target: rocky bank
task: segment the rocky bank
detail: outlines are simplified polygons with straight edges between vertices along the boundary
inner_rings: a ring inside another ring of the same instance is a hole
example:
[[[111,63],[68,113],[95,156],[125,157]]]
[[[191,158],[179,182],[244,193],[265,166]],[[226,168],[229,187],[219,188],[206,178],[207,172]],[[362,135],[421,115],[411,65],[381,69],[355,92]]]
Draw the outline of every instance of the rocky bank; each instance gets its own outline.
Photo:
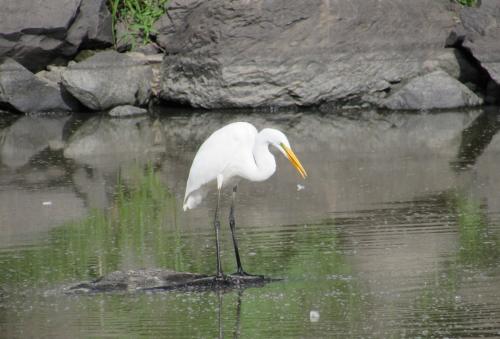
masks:
[[[153,39],[163,50],[164,54],[124,53],[101,51],[84,59],[77,54],[82,50],[110,47],[113,42],[111,19],[104,0],[56,0],[49,4],[21,0],[7,4],[0,16],[0,106],[20,112],[71,111],[101,111],[124,105],[145,106],[155,97],[165,102],[205,108],[319,106],[326,110],[336,106],[373,107],[398,110],[448,109],[499,103],[500,98],[500,3],[495,0],[483,0],[478,7],[463,7],[448,0],[425,0],[414,2],[403,0],[385,0],[377,1],[355,0],[340,2],[328,0],[294,1],[276,0],[270,1],[174,0],[169,3],[166,14],[156,23]],[[120,50],[130,48],[120,44]]]

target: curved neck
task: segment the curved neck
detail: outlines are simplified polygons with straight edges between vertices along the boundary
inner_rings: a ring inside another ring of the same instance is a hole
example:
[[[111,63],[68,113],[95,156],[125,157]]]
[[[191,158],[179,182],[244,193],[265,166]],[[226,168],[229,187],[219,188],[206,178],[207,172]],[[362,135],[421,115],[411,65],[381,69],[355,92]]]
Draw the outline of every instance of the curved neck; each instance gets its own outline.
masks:
[[[253,149],[252,151],[256,166],[255,170],[253,171],[251,180],[256,181],[263,181],[267,179],[275,172],[276,168],[276,162],[274,157],[269,150],[269,142],[266,137],[263,133],[259,133],[256,137]]]

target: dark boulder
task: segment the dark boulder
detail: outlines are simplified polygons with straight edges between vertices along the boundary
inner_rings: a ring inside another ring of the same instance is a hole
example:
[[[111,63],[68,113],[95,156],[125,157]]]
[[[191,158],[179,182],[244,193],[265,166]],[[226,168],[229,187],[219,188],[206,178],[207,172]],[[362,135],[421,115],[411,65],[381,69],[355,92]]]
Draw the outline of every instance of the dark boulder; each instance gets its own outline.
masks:
[[[149,100],[151,93],[151,85],[153,77],[152,67],[145,61],[132,58],[114,51],[107,51],[98,53],[82,62],[69,65],[67,70],[62,75],[62,83],[67,90],[83,104],[87,107],[93,110],[105,110],[120,105],[131,105],[144,106]]]
[[[465,49],[480,65],[486,73],[483,85],[486,89],[488,101],[493,101],[500,102],[500,1],[496,0],[482,0],[479,7],[465,7],[461,9],[460,16],[460,22],[452,31],[447,40],[448,45]]]
[[[112,45],[112,37],[111,17],[104,0],[56,0],[46,1],[20,0],[10,1],[2,2],[0,13],[0,57],[11,57],[32,71],[40,70],[60,56],[70,58],[80,49]]]
[[[166,52],[162,72],[161,99],[204,108],[312,105],[335,101],[356,101],[365,94],[388,90],[392,85],[424,73],[424,63],[438,58],[443,51],[444,43],[454,22],[454,7],[449,0],[424,0],[420,1],[392,0],[369,1],[363,0],[337,1],[316,0],[306,1],[290,0],[229,2],[221,0],[204,1],[196,0],[175,0],[170,3],[167,15],[163,16],[157,24],[157,41]]]
[[[28,113],[38,112],[69,111],[76,111],[81,109],[81,105],[63,88],[57,83],[36,76],[17,62],[9,58],[0,63],[0,104],[16,109],[18,111]]]
[[[110,46],[113,42],[112,29],[112,19],[106,4],[106,0],[82,0],[78,13],[73,23],[69,28],[66,40],[69,44],[67,52],[73,54],[76,46],[79,49],[92,49]]]

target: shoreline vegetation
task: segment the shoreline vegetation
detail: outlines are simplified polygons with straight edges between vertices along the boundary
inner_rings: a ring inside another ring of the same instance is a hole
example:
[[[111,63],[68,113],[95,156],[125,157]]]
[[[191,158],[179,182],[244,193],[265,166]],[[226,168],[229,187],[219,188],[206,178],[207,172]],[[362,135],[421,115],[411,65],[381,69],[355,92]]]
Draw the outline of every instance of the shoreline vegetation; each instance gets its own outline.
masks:
[[[166,13],[168,4],[170,0],[108,0],[107,4],[111,14],[114,43],[115,49],[117,46],[117,25],[122,24],[126,26],[125,38],[130,38],[132,48],[140,44],[145,45],[152,42],[152,37],[156,32],[154,25],[162,15]]]
[[[453,0],[456,2],[462,5],[470,7],[477,6],[480,2],[480,0]]]

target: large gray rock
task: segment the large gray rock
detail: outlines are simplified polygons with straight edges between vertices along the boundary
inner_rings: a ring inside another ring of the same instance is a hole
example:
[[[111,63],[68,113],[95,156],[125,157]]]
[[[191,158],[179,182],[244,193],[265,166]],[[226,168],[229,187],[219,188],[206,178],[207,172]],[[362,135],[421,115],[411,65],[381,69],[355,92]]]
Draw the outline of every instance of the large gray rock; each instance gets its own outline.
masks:
[[[383,101],[383,105],[391,109],[413,110],[444,109],[481,105],[483,100],[464,85],[443,71],[436,71],[432,73],[412,79],[405,85]]]
[[[37,71],[43,68],[58,56],[71,57],[81,48],[97,47],[111,45],[112,39],[111,17],[104,0],[53,0],[49,1],[39,0],[20,0],[12,1],[2,1],[0,13],[0,57],[11,57],[33,71]]]
[[[132,58],[114,51],[105,51],[97,54],[79,63],[71,65],[68,68],[62,75],[62,83],[67,90],[82,103],[87,107],[93,110],[103,110],[120,105],[132,105],[143,106],[147,103],[151,94],[151,84],[153,76],[152,68],[143,61]]]
[[[58,84],[36,76],[14,60],[9,58],[0,63],[0,103],[12,107],[21,112],[26,112],[30,113],[35,112],[60,111],[75,111],[81,108],[80,104],[63,88]]]
[[[425,0],[417,1],[395,0],[368,1],[364,0],[334,1],[325,0],[225,1],[175,0],[170,3],[168,13],[156,25],[158,42],[166,51],[162,72],[161,98],[205,108],[256,106],[312,105],[332,101],[347,101],[360,98],[363,94],[386,90],[394,84],[424,73],[424,63],[439,57],[453,21],[454,13],[449,0]]]
[[[460,13],[460,22],[451,33],[446,44],[453,46],[461,46],[469,51],[485,70],[491,79],[493,83],[489,85],[491,92],[496,92],[497,97],[495,101],[500,101],[500,1],[496,0],[482,0],[480,6],[476,8],[464,7]]]

